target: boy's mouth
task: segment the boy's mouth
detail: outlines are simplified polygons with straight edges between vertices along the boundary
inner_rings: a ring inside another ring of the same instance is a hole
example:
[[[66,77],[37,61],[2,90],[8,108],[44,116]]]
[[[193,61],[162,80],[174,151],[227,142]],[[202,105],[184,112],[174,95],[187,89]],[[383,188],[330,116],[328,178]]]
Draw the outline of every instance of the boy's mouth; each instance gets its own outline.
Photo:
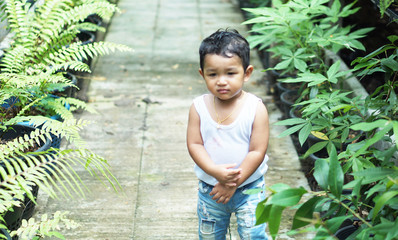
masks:
[[[229,92],[229,90],[225,89],[218,89],[217,92],[221,94],[224,94]]]

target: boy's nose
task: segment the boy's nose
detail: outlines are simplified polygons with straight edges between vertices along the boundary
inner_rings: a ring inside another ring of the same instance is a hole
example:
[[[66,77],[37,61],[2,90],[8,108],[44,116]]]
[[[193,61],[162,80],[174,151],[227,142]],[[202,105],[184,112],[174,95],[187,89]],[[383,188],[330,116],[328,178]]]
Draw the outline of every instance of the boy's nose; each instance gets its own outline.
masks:
[[[226,77],[220,76],[218,79],[217,84],[220,85],[225,85],[227,82],[225,78]]]

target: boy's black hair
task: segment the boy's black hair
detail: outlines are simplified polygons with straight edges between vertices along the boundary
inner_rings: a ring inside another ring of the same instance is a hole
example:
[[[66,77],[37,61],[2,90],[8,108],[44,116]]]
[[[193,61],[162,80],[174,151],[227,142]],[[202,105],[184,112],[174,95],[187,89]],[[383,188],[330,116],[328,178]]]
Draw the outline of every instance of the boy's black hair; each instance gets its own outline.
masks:
[[[203,40],[201,44],[199,49],[200,61],[200,67],[203,71],[204,63],[204,59],[207,54],[215,54],[220,55],[226,57],[233,57],[234,54],[239,57],[242,61],[242,65],[245,72],[250,63],[250,49],[249,44],[245,38],[239,34],[238,30],[232,29],[226,29],[224,30],[220,29]]]

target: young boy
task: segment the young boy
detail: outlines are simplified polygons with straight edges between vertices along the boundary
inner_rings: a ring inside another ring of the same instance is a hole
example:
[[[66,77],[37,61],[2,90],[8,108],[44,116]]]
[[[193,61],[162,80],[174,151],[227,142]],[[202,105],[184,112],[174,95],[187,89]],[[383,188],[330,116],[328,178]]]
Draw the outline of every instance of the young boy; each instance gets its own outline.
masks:
[[[258,203],[266,198],[264,192],[252,195],[244,194],[245,189],[264,188],[264,175],[267,169],[267,157],[266,152],[269,138],[268,113],[260,98],[242,90],[244,83],[248,81],[253,71],[253,66],[249,64],[250,51],[248,42],[235,30],[219,30],[203,40],[199,49],[200,59],[200,67],[199,72],[205,81],[209,93],[195,98],[190,109],[187,133],[187,147],[192,158],[196,164],[195,172],[199,180],[199,191],[198,195],[199,239],[225,239],[230,220],[231,212],[236,214],[238,225],[238,231],[241,239],[268,239],[265,230],[265,224],[255,226],[256,221],[255,210]]]

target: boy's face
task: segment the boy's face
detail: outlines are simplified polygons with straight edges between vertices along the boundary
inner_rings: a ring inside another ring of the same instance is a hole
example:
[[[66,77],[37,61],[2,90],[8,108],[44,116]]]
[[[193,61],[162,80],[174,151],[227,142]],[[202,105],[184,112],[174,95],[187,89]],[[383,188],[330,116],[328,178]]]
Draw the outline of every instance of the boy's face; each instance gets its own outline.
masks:
[[[243,68],[241,59],[237,56],[233,54],[233,57],[225,57],[220,55],[214,54],[207,54],[204,59],[203,71],[201,68],[199,71],[206,83],[208,90],[215,96],[221,100],[229,100],[240,96],[240,95],[244,82],[248,81],[250,77],[253,70],[253,66],[249,65],[245,72]]]

